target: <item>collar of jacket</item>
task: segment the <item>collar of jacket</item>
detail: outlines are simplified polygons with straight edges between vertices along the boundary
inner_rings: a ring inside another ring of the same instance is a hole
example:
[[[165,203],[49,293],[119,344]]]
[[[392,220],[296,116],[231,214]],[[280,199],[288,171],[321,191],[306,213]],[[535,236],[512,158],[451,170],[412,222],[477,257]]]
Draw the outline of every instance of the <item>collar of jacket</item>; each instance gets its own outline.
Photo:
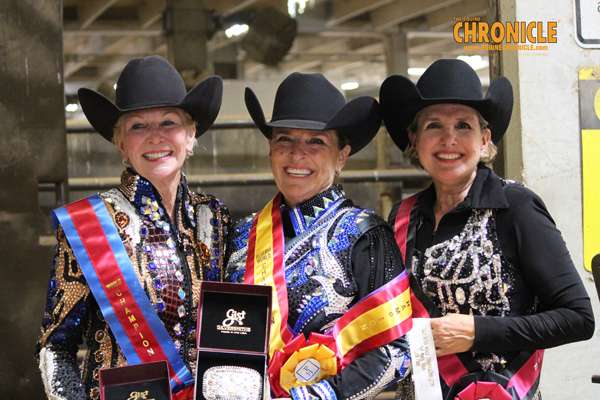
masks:
[[[121,175],[121,183],[118,188],[129,200],[135,207],[138,211],[154,202],[161,208],[160,214],[168,219],[162,203],[162,198],[151,182],[146,179],[128,167]],[[179,214],[182,203],[188,211],[181,214],[188,224],[194,225],[193,214],[193,209],[189,210],[191,200],[186,178],[181,171],[181,177],[177,192],[175,204],[175,212]]]
[[[336,184],[293,208],[288,208],[282,204],[282,211],[288,211],[294,229],[297,236],[308,229],[333,207],[337,207],[346,200],[344,191],[341,185]]]
[[[503,184],[501,178],[496,175],[490,168],[486,167],[483,163],[479,163],[476,177],[473,182],[465,199],[456,206],[452,211],[461,211],[467,209],[501,209],[508,208],[509,204],[503,189]],[[436,198],[435,185],[432,183],[429,188],[424,190],[420,199],[419,211],[425,213],[430,213],[433,208]]]

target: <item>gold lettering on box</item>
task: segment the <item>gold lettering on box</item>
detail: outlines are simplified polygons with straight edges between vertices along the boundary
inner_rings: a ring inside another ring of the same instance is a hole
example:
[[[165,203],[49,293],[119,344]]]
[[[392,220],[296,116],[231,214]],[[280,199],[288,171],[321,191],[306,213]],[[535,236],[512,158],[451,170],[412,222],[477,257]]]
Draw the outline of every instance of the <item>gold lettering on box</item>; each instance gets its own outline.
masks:
[[[242,310],[239,312],[233,309],[229,309],[226,314],[226,317],[220,325],[217,325],[217,329],[222,333],[227,334],[238,334],[245,335],[251,332],[251,328],[242,326],[246,315],[246,312]]]
[[[129,398],[126,400],[155,400],[153,399],[148,399],[147,397],[149,393],[149,391],[146,391],[142,392],[131,392]]]

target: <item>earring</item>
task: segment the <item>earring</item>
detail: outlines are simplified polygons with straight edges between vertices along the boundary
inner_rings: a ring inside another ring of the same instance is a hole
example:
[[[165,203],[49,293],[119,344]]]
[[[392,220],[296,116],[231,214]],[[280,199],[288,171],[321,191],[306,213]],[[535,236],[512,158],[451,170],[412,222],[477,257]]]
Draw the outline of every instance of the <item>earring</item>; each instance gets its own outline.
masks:
[[[126,167],[131,167],[130,162],[129,164],[128,160],[124,159],[122,159],[122,164]]]
[[[338,175],[338,177],[341,173],[341,171],[337,169],[335,171],[335,175]]]
[[[190,157],[194,155],[194,151],[192,149],[191,151],[187,151],[187,157]]]

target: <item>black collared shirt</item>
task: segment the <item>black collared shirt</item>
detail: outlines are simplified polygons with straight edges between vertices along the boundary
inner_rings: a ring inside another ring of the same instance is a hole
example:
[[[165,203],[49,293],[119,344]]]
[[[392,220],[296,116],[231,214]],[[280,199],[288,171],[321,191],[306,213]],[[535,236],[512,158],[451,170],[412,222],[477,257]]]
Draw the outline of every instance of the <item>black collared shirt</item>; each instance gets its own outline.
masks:
[[[509,317],[475,317],[475,342],[472,350],[484,352],[505,352],[542,349],[590,338],[594,330],[594,319],[589,298],[560,233],[540,197],[522,185],[510,185],[504,188],[501,180],[490,168],[480,165],[475,179],[466,198],[452,210],[442,217],[436,231],[433,207],[437,199],[433,184],[419,196],[419,220],[415,248],[422,252],[432,246],[450,239],[461,232],[474,209],[495,209],[497,233],[501,250],[509,263],[515,267],[516,273]],[[533,316],[528,314],[535,295],[541,305]],[[392,227],[400,204],[396,204],[389,216]]]

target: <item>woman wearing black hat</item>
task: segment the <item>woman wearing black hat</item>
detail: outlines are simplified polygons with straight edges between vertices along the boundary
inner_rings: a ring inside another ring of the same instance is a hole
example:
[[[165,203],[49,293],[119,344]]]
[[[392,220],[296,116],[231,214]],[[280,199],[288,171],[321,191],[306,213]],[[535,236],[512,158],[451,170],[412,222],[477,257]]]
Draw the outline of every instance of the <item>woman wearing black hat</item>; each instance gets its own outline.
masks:
[[[402,337],[406,331],[407,315],[399,315],[400,310],[405,310],[409,291],[403,264],[390,227],[372,212],[356,206],[345,196],[342,186],[333,182],[344,166],[348,156],[357,153],[373,139],[381,125],[379,105],[374,98],[364,96],[346,103],[343,94],[320,74],[293,73],[282,82],[277,90],[271,122],[267,122],[257,98],[251,89],[246,89],[245,101],[251,117],[269,141],[272,172],[280,193],[259,213],[242,219],[235,224],[229,239],[226,280],[274,286],[273,317],[271,328],[269,374],[273,397],[290,397],[296,399],[318,398],[322,399],[373,398],[388,385],[404,376],[409,363],[406,341]],[[381,319],[357,320],[377,305],[383,310]],[[395,305],[377,298],[395,293]],[[387,331],[382,332],[384,321]]]
[[[484,98],[478,76],[468,64],[460,60],[438,60],[431,65],[415,85],[409,79],[398,75],[387,78],[382,85],[380,93],[384,122],[392,138],[401,150],[406,150],[412,161],[432,175],[433,183],[429,188],[395,205],[389,217],[410,272],[413,295],[413,317],[430,318],[444,399],[452,399],[472,381],[495,381],[515,399],[537,399],[543,349],[590,338],[594,330],[594,321],[589,298],[559,232],[541,199],[522,185],[499,177],[484,164],[491,161],[496,151],[493,143],[500,140],[508,127],[513,105],[512,86],[506,78],[500,77],[491,84]]]
[[[53,399],[76,399],[99,398],[99,369],[164,360],[170,365],[172,389],[177,399],[193,398],[193,376],[196,360],[196,311],[201,280],[221,280],[229,212],[216,198],[191,192],[181,171],[184,161],[192,152],[195,139],[206,131],[216,119],[221,104],[222,82],[219,77],[209,77],[187,92],[181,76],[167,61],[158,56],[130,59],[118,79],[115,104],[100,94],[88,89],[79,89],[79,100],[90,123],[102,136],[116,145],[127,167],[116,189],[72,203],[53,212],[58,242],[47,297],[46,311],[38,344],[39,364],[47,395]],[[77,351],[83,337],[86,341],[87,351],[81,371],[77,362]]]

